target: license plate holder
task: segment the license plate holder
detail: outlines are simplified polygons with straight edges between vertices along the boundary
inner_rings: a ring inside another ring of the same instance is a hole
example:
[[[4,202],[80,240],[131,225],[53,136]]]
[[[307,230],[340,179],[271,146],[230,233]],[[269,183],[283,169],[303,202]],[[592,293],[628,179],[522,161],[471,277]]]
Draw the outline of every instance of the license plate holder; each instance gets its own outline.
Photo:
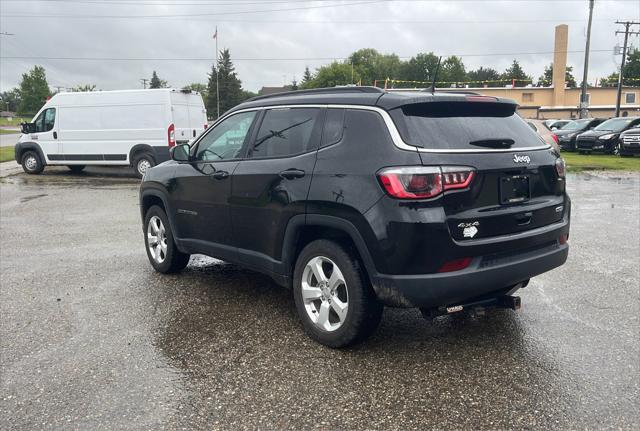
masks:
[[[513,175],[509,176],[504,176],[500,178],[500,196],[501,204],[511,204],[523,202],[530,199],[530,180],[528,175]]]

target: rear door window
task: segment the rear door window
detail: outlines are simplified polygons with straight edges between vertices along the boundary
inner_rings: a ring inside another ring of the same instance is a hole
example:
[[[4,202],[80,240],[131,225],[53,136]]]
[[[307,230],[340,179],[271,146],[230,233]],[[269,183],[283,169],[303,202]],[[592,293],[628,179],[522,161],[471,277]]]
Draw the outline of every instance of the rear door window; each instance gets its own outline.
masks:
[[[542,139],[514,110],[514,105],[501,103],[479,102],[432,102],[420,104],[408,105],[391,111],[390,113],[404,141],[411,145],[427,149],[442,150],[461,150],[514,149],[532,147],[543,147],[547,145]]]
[[[329,108],[326,112],[325,122],[322,137],[322,147],[334,144],[341,141],[344,128],[345,109]]]
[[[317,148],[318,140],[321,108],[283,108],[281,109],[271,109],[266,111],[257,134],[250,157],[254,158],[283,157],[304,153]]]

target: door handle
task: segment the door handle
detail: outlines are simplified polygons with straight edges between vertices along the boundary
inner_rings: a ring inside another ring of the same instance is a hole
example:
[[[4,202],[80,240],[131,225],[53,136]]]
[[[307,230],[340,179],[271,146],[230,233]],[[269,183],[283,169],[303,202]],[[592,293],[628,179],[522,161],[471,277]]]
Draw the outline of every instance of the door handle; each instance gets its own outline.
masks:
[[[219,170],[221,171],[217,171],[210,175],[214,178],[217,179],[226,179],[229,175],[230,174],[226,171]]]
[[[290,179],[301,178],[305,176],[305,171],[298,169],[288,169],[283,171],[282,170],[279,174],[280,178]]]
[[[55,130],[53,133],[53,138],[56,139],[58,138],[57,132]]]

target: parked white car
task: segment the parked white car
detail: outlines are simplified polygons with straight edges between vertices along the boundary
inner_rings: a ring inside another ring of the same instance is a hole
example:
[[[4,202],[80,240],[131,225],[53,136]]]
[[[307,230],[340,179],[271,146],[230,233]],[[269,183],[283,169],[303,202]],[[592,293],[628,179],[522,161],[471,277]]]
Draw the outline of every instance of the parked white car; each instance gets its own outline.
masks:
[[[147,169],[169,159],[169,148],[177,144],[188,143],[208,127],[206,113],[201,95],[194,92],[171,89],[136,90],[59,93],[52,97],[35,116],[31,123],[23,124],[23,132],[15,148],[15,159],[28,174],[40,174],[46,165],[65,165],[75,172],[79,172],[87,165],[131,165],[141,178]]]

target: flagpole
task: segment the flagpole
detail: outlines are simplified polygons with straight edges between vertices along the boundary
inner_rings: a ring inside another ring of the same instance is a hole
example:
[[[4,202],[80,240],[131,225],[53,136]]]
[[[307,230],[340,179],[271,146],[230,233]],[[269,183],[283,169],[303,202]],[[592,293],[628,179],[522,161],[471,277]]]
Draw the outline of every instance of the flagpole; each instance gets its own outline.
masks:
[[[215,58],[216,68],[216,93],[217,111],[217,115],[216,119],[220,118],[219,93],[219,65],[217,61],[218,55],[218,36],[217,25],[216,28],[215,32],[216,48],[216,54]]]

